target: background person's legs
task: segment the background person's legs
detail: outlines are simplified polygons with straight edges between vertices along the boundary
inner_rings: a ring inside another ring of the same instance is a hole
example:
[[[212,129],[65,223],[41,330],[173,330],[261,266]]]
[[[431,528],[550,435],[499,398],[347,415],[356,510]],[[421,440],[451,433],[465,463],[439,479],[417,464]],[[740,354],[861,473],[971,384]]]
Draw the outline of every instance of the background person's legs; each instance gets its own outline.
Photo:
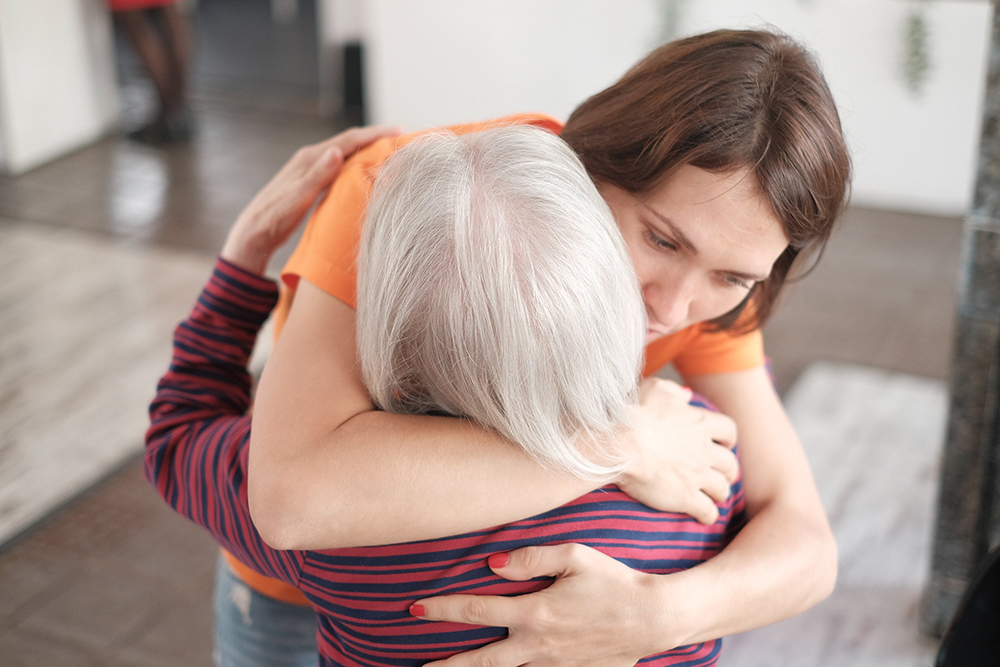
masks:
[[[192,123],[187,104],[187,95],[192,49],[191,31],[188,19],[178,11],[176,4],[169,4],[159,8],[120,11],[115,13],[116,19],[131,42],[156,90],[159,102],[159,112],[157,118],[132,133],[133,138],[153,142],[169,142],[189,139],[192,131]],[[163,26],[156,26],[154,16],[159,19]]]
[[[191,69],[192,49],[192,33],[190,23],[186,16],[179,12],[176,4],[170,4],[161,8],[166,37],[166,47],[170,55],[169,62],[171,66],[171,93],[168,105],[164,104],[163,111],[167,117],[186,112],[188,108],[188,89]]]

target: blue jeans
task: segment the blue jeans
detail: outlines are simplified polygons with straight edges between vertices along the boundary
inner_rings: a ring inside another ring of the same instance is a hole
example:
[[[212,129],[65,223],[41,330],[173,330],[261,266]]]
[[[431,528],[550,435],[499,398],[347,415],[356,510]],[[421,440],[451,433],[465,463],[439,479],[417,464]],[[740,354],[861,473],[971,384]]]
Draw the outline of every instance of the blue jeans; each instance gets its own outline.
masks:
[[[220,555],[217,568],[214,598],[215,624],[215,662],[218,667],[316,667],[319,661],[316,637],[317,623],[313,609],[275,600],[254,590],[236,577]]]

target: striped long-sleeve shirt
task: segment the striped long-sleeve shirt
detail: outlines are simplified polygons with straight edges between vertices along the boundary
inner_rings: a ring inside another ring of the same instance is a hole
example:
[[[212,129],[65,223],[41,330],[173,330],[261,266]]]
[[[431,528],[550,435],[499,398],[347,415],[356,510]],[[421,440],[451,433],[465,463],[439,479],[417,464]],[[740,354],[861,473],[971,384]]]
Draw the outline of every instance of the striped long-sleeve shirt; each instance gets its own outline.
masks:
[[[445,538],[385,546],[316,551],[278,551],[266,546],[255,529],[248,510],[246,476],[250,424],[249,409],[251,381],[246,366],[256,335],[278,298],[274,282],[246,272],[220,259],[189,317],[175,330],[172,362],[150,407],[151,425],[146,437],[145,474],[173,509],[209,530],[219,543],[256,571],[300,587],[317,611],[321,665],[413,666],[485,645],[505,636],[506,629],[431,622],[411,617],[407,609],[417,599],[443,594],[462,593],[513,595],[544,589],[551,580],[512,582],[496,576],[487,566],[488,555],[530,545],[576,542],[589,545],[637,569],[655,573],[669,573],[689,568],[720,552],[732,527],[742,520],[743,500],[738,481],[716,524],[705,527],[685,515],[657,512],[631,499],[613,486],[603,487],[550,512],[499,527]],[[643,659],[642,664],[699,667],[716,664],[722,642],[718,640],[679,648]]]

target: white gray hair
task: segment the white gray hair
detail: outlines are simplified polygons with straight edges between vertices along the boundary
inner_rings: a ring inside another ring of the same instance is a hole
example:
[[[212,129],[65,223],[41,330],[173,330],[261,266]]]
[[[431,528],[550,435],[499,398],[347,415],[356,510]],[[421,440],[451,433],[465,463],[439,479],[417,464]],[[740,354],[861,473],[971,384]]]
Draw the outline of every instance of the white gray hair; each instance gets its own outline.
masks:
[[[646,323],[639,287],[625,244],[608,208],[573,151],[558,137],[536,127],[514,126],[463,135],[435,133],[418,138],[396,152],[380,169],[368,209],[359,253],[357,335],[363,379],[378,408],[401,413],[443,413],[470,418],[512,440],[543,464],[585,479],[606,480],[620,469],[622,459],[609,444],[636,397]]]

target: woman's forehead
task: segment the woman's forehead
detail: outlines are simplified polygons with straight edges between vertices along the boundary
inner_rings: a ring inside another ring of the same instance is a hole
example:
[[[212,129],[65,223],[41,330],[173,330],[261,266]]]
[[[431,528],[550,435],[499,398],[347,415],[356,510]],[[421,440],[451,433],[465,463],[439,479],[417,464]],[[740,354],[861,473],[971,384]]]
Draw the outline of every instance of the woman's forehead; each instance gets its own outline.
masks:
[[[747,249],[760,247],[766,249],[775,246],[779,253],[788,243],[780,222],[759,190],[755,179],[749,169],[719,174],[685,164],[677,170],[659,186],[639,200],[641,205],[658,221],[684,236],[699,254],[725,250],[731,246]]]

